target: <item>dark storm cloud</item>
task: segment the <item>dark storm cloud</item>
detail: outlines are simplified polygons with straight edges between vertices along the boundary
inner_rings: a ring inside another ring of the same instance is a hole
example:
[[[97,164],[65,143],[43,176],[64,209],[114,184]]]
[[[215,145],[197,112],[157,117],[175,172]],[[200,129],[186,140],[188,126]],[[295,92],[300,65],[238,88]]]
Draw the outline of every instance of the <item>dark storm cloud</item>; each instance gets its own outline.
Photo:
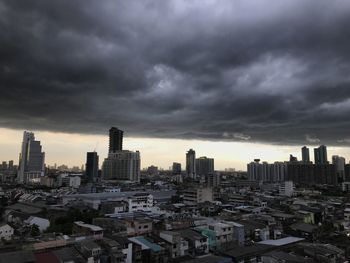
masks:
[[[324,0],[248,1],[244,0],[200,1],[122,1],[62,0],[58,1],[30,0],[25,1],[1,0],[0,5],[0,127],[87,133],[105,133],[110,126],[115,125],[126,130],[128,135],[153,137],[251,141],[287,144],[321,143],[338,144],[349,143],[350,115],[350,2],[343,0],[328,1]]]

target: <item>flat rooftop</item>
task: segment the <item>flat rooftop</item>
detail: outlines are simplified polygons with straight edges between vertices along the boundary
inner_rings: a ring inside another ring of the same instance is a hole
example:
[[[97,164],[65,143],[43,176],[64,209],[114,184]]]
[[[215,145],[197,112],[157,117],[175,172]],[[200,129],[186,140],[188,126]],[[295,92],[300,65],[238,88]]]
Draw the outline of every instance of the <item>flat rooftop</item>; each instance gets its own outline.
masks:
[[[123,198],[132,197],[136,195],[137,196],[144,194],[145,196],[150,194],[153,195],[154,199],[158,199],[169,198],[177,193],[176,192],[175,190],[170,190],[168,191],[137,191],[115,192],[104,192],[98,193],[76,194],[72,194],[64,195],[61,197],[66,198],[87,199],[93,199],[97,200],[102,199]]]
[[[293,237],[291,235],[290,237],[280,238],[282,239],[271,240],[273,239],[257,242],[259,244],[269,245],[276,246],[281,246],[296,243],[304,240],[304,238]]]

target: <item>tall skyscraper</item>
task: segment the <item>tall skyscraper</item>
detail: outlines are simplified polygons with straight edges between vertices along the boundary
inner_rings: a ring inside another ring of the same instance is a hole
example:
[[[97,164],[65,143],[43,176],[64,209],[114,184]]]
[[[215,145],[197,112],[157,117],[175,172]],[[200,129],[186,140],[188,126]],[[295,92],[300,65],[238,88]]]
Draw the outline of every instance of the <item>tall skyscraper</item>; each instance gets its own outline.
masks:
[[[134,181],[139,182],[140,178],[140,166],[141,160],[139,151],[134,152],[122,149],[123,141],[123,131],[120,130],[114,127],[109,130],[109,152],[108,156],[104,161],[102,167],[102,175],[103,179],[108,180],[117,180]]]
[[[314,149],[314,154],[315,164],[326,164],[328,163],[327,152],[327,147],[324,145],[322,145],[317,148]]]
[[[96,152],[87,152],[86,166],[86,170],[85,173],[87,181],[90,183],[96,182],[98,177],[99,161],[99,157]]]
[[[123,148],[123,131],[115,127],[112,127],[109,131],[109,153],[114,153],[117,151],[121,151]]]
[[[310,161],[310,159],[309,148],[305,146],[301,148],[302,154],[302,162],[305,163],[309,163]]]
[[[206,176],[210,174],[214,174],[214,160],[213,158],[201,157],[196,159],[196,175],[201,176]]]
[[[195,174],[196,168],[196,158],[195,151],[192,149],[190,149],[186,154],[186,170],[187,176],[194,179],[196,176],[196,172]]]
[[[338,179],[342,180],[340,181],[345,181],[345,158],[342,157],[337,155],[333,155],[335,156],[332,156],[332,164],[335,165],[336,172]]]
[[[22,147],[20,155],[19,164],[19,168],[18,172],[17,179],[19,183],[26,183],[32,181],[39,180],[44,174],[44,164],[45,154],[42,150],[42,145],[41,147],[40,141],[35,141],[34,133],[25,131],[23,136]]]

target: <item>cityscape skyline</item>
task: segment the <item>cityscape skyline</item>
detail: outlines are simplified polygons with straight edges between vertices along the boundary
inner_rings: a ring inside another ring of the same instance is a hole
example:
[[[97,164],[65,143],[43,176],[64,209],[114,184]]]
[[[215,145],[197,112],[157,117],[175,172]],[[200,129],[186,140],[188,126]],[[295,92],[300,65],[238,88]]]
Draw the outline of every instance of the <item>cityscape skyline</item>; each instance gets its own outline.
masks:
[[[215,159],[215,164],[216,170],[223,170],[227,168],[234,168],[238,170],[246,170],[246,164],[257,158],[267,162],[282,161],[288,161],[289,154],[296,156],[298,160],[302,160],[301,149],[302,145],[295,146],[285,145],[268,145],[252,143],[224,142],[189,140],[142,138],[125,137],[124,140],[131,150],[140,150],[142,157],[141,168],[144,169],[151,165],[155,165],[163,169],[169,169],[173,162],[180,162],[184,170],[186,170],[186,160],[185,153],[191,148],[195,149],[197,158],[203,156],[209,156]],[[90,152],[96,150],[101,159],[107,157],[106,149],[108,149],[109,140],[107,135],[88,135],[57,133],[35,131],[36,136],[41,142],[46,153],[45,160],[48,165],[52,166],[56,163],[57,165],[64,164],[71,166],[78,166],[85,165],[86,159],[86,152]],[[0,155],[3,160],[14,160],[16,165],[18,162],[18,156],[20,149],[18,138],[23,137],[23,131],[11,130],[6,129],[6,145],[0,137]],[[345,147],[331,147],[327,145],[328,155],[329,162],[333,155],[338,155],[344,157],[349,163],[350,157],[350,151]],[[315,145],[305,144],[310,149],[310,160],[314,162],[314,148],[319,148],[319,144]],[[169,145],[173,145],[173,150],[169,152]],[[162,157],[155,160],[155,154]],[[11,145],[11,149],[6,148]],[[75,142],[73,145],[71,141]]]
[[[241,262],[283,263],[339,263],[350,262],[350,16],[350,0],[145,0],[141,1],[91,0],[0,0],[0,263],[54,263],[58,262],[105,263],[233,263]]]

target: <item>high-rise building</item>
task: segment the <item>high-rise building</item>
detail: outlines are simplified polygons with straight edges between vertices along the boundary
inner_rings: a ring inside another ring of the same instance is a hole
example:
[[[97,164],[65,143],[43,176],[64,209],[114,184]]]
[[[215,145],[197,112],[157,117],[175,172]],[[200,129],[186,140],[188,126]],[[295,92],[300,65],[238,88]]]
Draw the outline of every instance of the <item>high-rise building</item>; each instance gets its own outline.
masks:
[[[336,174],[335,165],[331,164],[314,164],[310,163],[306,164],[302,163],[288,163],[287,168],[287,180],[291,181],[295,184],[299,185],[308,186],[325,184],[332,185],[337,185],[338,182]]]
[[[195,161],[196,165],[196,175],[201,177],[206,176],[210,174],[214,174],[214,159],[212,158],[208,158],[204,156],[204,157],[197,158]]]
[[[326,164],[328,163],[327,152],[327,147],[324,145],[322,145],[317,148],[314,149],[314,154],[315,164]]]
[[[45,154],[42,150],[42,145],[41,147],[40,141],[35,141],[34,133],[25,131],[23,137],[22,145],[22,149],[20,155],[19,163],[19,167],[17,179],[19,183],[26,183],[31,181],[40,180],[40,177],[44,175],[44,164]]]
[[[115,127],[112,127],[109,131],[109,153],[114,153],[123,149],[123,131]]]
[[[337,155],[333,155],[335,156],[332,156],[332,164],[335,165],[336,173],[339,180],[343,181],[345,180],[345,158],[341,157]]]
[[[99,157],[97,153],[98,152],[87,152],[86,165],[85,173],[86,179],[89,183],[91,183],[96,182],[98,177],[99,163]]]
[[[175,174],[181,174],[181,163],[173,162],[172,169],[172,173]]]
[[[190,149],[186,154],[186,170],[187,176],[194,179],[196,176],[196,155],[194,150],[192,149]]]
[[[310,161],[310,159],[309,148],[305,146],[301,148],[302,154],[302,162],[305,163],[309,163]]]
[[[139,182],[140,178],[140,164],[141,160],[139,151],[134,152],[122,149],[123,141],[123,131],[120,130],[114,127],[109,130],[109,152],[108,156],[104,161],[102,167],[102,175],[103,179],[108,180],[119,180],[134,181]]]
[[[282,162],[276,162],[272,164],[270,164],[266,162],[260,163],[260,159],[255,159],[254,162],[249,163],[247,166],[247,172],[248,180],[254,181],[271,182],[282,182],[285,180],[286,176],[286,163]]]
[[[255,159],[254,162],[247,164],[247,172],[248,180],[253,181],[260,181],[261,179],[261,175],[262,165],[260,163],[260,159]]]
[[[270,181],[273,182],[281,182],[285,181],[287,171],[287,167],[286,163],[282,162],[274,162],[272,166],[272,175],[269,177],[271,178]]]
[[[102,169],[102,175],[103,179],[108,180],[113,180],[132,181],[139,182],[140,178],[140,155],[139,151],[134,152],[125,150],[120,151],[116,151],[115,153],[110,153],[104,161]]]

